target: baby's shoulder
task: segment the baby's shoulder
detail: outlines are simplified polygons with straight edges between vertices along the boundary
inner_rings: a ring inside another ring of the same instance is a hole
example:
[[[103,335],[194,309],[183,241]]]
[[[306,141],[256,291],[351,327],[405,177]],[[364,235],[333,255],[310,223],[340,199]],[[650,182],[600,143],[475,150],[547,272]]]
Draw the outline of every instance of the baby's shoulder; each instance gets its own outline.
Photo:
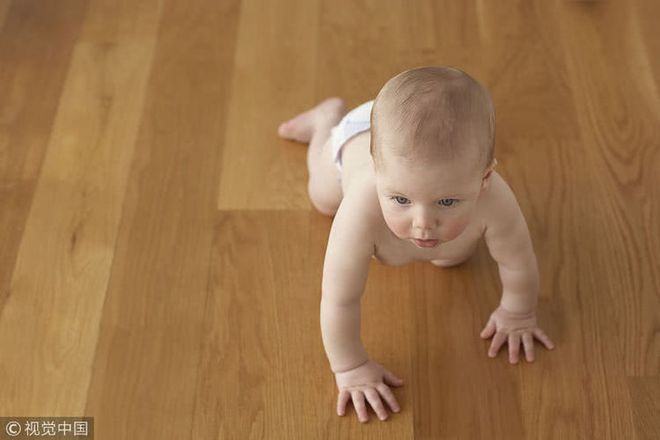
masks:
[[[373,197],[376,197],[375,203],[378,203],[375,191],[367,185],[359,185],[355,184],[344,195],[339,207],[333,219],[328,244],[328,252],[333,255],[345,255],[346,251],[353,256],[359,255],[369,259],[375,251],[375,241],[377,234],[378,217],[374,205]]]
[[[379,223],[382,216],[376,188],[375,180],[364,177],[364,178],[354,180],[344,194],[335,218],[341,216],[346,223],[359,222],[372,227]]]
[[[488,188],[484,192],[484,202],[491,202],[499,197],[507,190],[508,186],[504,179],[502,177],[497,171],[493,170],[490,177],[490,182]]]
[[[518,211],[518,203],[514,193],[503,177],[493,170],[491,178],[490,184],[483,194],[479,201],[483,219],[486,224],[497,221],[506,221],[507,218],[512,216]]]

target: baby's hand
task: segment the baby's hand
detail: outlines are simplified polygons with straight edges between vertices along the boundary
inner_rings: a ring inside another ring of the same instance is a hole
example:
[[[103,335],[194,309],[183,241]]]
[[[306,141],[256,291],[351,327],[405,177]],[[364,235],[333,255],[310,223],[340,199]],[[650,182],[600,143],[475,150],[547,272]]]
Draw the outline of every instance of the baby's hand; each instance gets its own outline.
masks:
[[[359,419],[363,423],[368,421],[368,412],[365,403],[365,396],[376,413],[381,420],[387,420],[388,414],[381,400],[381,396],[386,400],[392,411],[399,412],[400,408],[393,393],[384,381],[393,386],[401,386],[404,382],[375,361],[370,360],[365,363],[351,370],[334,374],[339,391],[337,407],[337,413],[342,417],[345,413],[345,406],[352,397],[353,404]]]
[[[486,339],[490,337],[495,333],[489,352],[489,357],[495,357],[508,336],[509,356],[510,363],[517,363],[519,353],[521,338],[524,345],[527,361],[531,363],[534,359],[534,347],[533,336],[536,336],[549,349],[553,349],[554,345],[550,339],[541,329],[537,327],[535,311],[527,313],[517,313],[506,310],[500,305],[491,315],[487,324],[481,333],[481,337]]]

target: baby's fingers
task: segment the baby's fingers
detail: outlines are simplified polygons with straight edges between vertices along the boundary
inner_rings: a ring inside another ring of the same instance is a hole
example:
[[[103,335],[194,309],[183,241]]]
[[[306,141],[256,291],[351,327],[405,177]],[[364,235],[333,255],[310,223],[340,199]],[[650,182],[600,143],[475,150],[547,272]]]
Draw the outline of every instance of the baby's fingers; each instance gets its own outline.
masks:
[[[490,317],[489,320],[485,327],[482,331],[480,335],[483,338],[487,339],[491,337],[492,335],[496,330],[496,326],[494,320]]]
[[[385,370],[384,373],[384,380],[388,385],[397,386],[402,386],[403,384],[403,380],[399,378],[391,372],[389,370]]]
[[[495,357],[499,351],[500,347],[507,341],[507,334],[502,331],[497,331],[494,336],[492,340],[491,346],[488,355],[491,357]]]
[[[523,343],[526,355],[526,358],[528,362],[533,362],[534,360],[534,345],[533,338],[532,334],[528,333],[524,333],[522,336]]]
[[[519,359],[520,341],[520,335],[514,332],[514,333],[509,334],[508,345],[509,343],[509,359],[510,363],[517,363]]]
[[[365,399],[362,391],[358,390],[353,390],[355,391],[351,391],[351,394],[354,407],[358,416],[359,421],[364,423],[368,421],[368,413],[366,408]]]
[[[345,415],[345,408],[347,403],[350,399],[351,396],[349,391],[347,390],[341,390],[339,393],[338,397],[337,408],[337,413],[340,417]]]
[[[539,328],[535,328],[533,331],[534,335],[549,349],[553,349],[554,348],[554,344],[553,343],[547,335]]]
[[[393,393],[387,385],[383,384],[378,384],[377,389],[386,401],[393,412],[399,412],[400,408]]]
[[[381,400],[379,395],[374,388],[369,388],[365,390],[364,389],[364,393],[371,406],[374,410],[380,420],[383,421],[387,419],[388,415]]]

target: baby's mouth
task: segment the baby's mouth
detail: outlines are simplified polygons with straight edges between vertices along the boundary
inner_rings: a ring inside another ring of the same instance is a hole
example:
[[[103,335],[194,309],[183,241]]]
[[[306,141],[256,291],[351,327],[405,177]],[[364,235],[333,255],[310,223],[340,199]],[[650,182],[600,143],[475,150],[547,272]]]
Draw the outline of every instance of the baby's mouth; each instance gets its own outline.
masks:
[[[432,239],[424,240],[414,239],[413,237],[413,242],[419,247],[427,248],[431,248],[436,246],[440,243],[438,239]]]

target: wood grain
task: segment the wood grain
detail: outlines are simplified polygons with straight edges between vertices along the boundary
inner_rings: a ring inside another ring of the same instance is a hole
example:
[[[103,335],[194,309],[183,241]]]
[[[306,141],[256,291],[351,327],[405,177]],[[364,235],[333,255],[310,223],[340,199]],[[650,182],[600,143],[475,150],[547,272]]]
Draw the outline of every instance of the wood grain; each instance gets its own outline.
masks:
[[[464,438],[657,439],[660,435],[660,69],[659,2],[555,1],[449,2],[341,1],[329,2],[122,0],[0,1],[0,416],[94,416],[96,438],[284,439],[387,438],[445,439]],[[550,353],[536,341],[534,363],[509,364],[506,344],[495,359],[487,358],[489,343],[478,336],[502,295],[497,267],[483,242],[467,263],[445,270],[423,262],[389,268],[373,260],[362,302],[362,341],[371,356],[405,380],[394,392],[403,410],[381,423],[370,409],[370,423],[360,425],[350,404],[345,418],[336,416],[336,387],[322,345],[319,317],[323,260],[332,219],[314,211],[307,195],[306,146],[277,138],[277,125],[329,96],[342,96],[351,107],[371,99],[391,76],[406,69],[431,63],[460,67],[489,88],[496,105],[498,171],[513,189],[529,226],[541,273],[538,321],[557,345]]]
[[[287,7],[278,0],[244,0],[240,2],[235,43],[235,57],[231,60],[233,75],[229,83],[230,89],[227,128],[222,149],[224,168],[219,177],[217,208],[223,210],[251,209],[257,206],[266,209],[309,209],[311,205],[307,198],[306,152],[304,147],[294,148],[273,136],[282,120],[315,104],[314,94],[318,28],[319,24],[319,0],[304,1]]]
[[[99,328],[113,260],[137,129],[142,111],[142,100],[155,38],[132,41],[126,29],[122,32],[123,43],[93,38],[95,20],[85,20],[75,43],[60,95],[55,102],[57,109],[44,151],[45,155],[39,174],[12,275],[12,281],[0,321],[0,347],[14,346],[3,357],[5,376],[10,378],[10,400],[0,400],[0,412],[7,414],[77,414],[84,410],[99,334]],[[110,27],[135,11],[118,8],[103,24]],[[82,17],[69,11],[69,19],[75,27]],[[93,5],[88,10],[88,17],[105,12]],[[138,25],[155,27],[157,20],[147,18]],[[37,9],[23,11],[28,17]],[[27,120],[33,108],[25,109]],[[34,104],[43,98],[35,96]]]

